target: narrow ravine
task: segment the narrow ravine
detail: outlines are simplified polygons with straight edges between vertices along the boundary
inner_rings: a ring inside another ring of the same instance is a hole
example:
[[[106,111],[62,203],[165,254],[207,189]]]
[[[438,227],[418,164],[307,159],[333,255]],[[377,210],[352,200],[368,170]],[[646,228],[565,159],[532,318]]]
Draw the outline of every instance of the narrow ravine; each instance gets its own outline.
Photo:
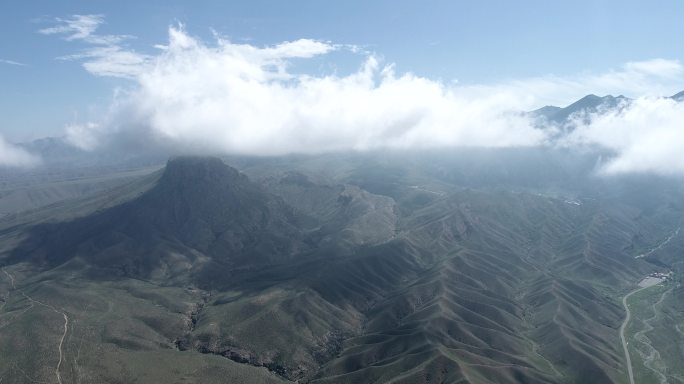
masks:
[[[2,269],[3,273],[10,279],[12,290],[14,290],[16,289],[15,284],[14,277],[10,274],[4,269]]]

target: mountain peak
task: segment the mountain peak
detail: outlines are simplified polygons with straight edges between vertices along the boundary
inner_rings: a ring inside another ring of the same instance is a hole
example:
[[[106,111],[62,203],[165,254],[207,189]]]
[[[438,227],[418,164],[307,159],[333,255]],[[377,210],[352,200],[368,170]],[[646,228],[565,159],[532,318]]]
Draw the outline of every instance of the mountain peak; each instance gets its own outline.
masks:
[[[604,98],[593,94],[589,94],[579,99],[576,103],[586,101],[584,102],[591,101],[598,101]],[[611,95],[607,95],[606,97],[610,96]]]
[[[212,180],[234,180],[243,177],[237,170],[227,165],[220,159],[216,157],[188,156],[181,156],[172,158],[168,161],[164,172],[163,179],[181,179],[189,181]]]
[[[244,175],[234,168],[227,165],[220,159],[216,157],[183,156],[170,159],[156,188],[148,195],[169,202],[168,199],[172,197],[179,203],[183,205],[188,205],[194,210],[203,208],[208,212],[234,205],[238,201],[244,199],[250,200],[262,195],[261,191]]]
[[[249,180],[246,176],[214,157],[177,157],[168,161],[166,169],[153,187],[140,193],[136,198],[103,211],[66,223],[45,226],[42,230],[51,236],[41,234],[26,244],[35,249],[31,257],[43,263],[57,265],[78,256],[100,267],[113,268],[130,275],[149,277],[164,263],[177,263],[166,256],[182,252],[191,264],[199,261],[194,259],[199,251],[204,260],[195,266],[182,267],[177,273],[182,274],[188,272],[187,268],[201,268],[206,279],[221,265],[223,275],[211,277],[220,280],[235,266],[244,267],[288,259],[305,247],[301,234],[296,225],[299,218],[287,204]],[[111,242],[123,244],[127,251],[113,259],[109,257],[108,246],[100,246]],[[88,254],[78,254],[80,248],[89,249]],[[214,266],[205,270],[202,266],[210,262]],[[155,244],[153,251],[147,248],[149,244]]]
[[[615,98],[611,95],[608,95],[601,97],[594,94],[590,94],[583,97],[565,108],[573,112],[588,108],[595,108],[597,107],[606,101],[611,101]]]
[[[684,91],[682,91],[678,93],[670,97],[670,98],[675,100],[676,101],[684,101]]]
[[[550,122],[561,124],[566,123],[570,117],[578,113],[593,113],[605,109],[610,109],[618,107],[624,102],[630,100],[623,95],[615,96],[610,95],[602,96],[598,96],[594,94],[589,94],[563,108],[552,106],[546,106],[532,112],[533,116],[541,117]]]

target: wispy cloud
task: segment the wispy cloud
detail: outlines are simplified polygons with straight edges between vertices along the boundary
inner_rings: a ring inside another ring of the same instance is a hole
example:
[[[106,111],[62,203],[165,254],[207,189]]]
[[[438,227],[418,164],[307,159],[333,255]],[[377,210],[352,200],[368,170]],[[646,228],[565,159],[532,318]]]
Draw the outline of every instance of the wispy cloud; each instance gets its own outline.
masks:
[[[128,78],[134,78],[150,58],[150,56],[136,52],[125,47],[124,42],[136,38],[131,35],[118,35],[96,34],[97,29],[104,23],[104,15],[73,15],[68,18],[55,18],[56,26],[40,29],[39,33],[47,35],[58,35],[69,41],[80,41],[90,45],[80,53],[58,57],[62,60],[82,60],[84,68],[95,75]]]
[[[37,157],[16,146],[6,142],[2,136],[0,136],[0,167],[29,167],[34,166],[40,163],[40,159]]]
[[[64,35],[66,40],[81,40],[89,38],[104,21],[103,15],[74,15],[69,18],[55,18],[54,21],[58,23],[56,26],[40,29],[38,32],[43,34],[50,35],[56,34],[60,35]]]
[[[27,66],[26,64],[19,62],[11,60],[4,59],[0,59],[0,63],[17,66]]]
[[[92,44],[105,45],[117,44],[127,39],[134,38],[132,35],[103,35],[94,33],[104,22],[104,15],[74,15],[69,18],[55,18],[56,26],[41,29],[37,32],[47,35],[60,35],[67,41],[81,40]]]

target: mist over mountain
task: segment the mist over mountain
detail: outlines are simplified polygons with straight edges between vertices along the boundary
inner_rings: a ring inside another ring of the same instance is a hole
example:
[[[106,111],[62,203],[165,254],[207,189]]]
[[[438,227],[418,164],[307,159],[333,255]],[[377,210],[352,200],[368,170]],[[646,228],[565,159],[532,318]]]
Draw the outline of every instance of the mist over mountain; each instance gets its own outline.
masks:
[[[581,138],[579,133],[572,133],[579,125],[585,130],[592,129],[592,123],[608,116],[615,120],[628,113],[635,100],[622,96],[607,95],[602,97],[590,94],[564,107],[547,106],[525,113],[533,120],[536,127],[545,136],[545,141],[535,145],[522,145],[522,147],[533,147],[537,146],[553,148],[560,143],[562,147],[580,147],[574,149],[580,152],[585,150],[584,146],[597,144],[606,150],[606,157],[602,160],[607,163],[611,157],[621,155],[610,145]],[[29,156],[44,160],[40,168],[65,170],[76,168],[99,167],[109,167],[123,169],[145,165],[162,164],[166,158],[179,151],[175,147],[149,147],[143,150],[138,144],[132,146],[123,142],[114,142],[95,150],[85,150],[70,142],[68,137],[51,137],[18,144],[18,147],[27,152]],[[681,109],[682,92],[667,98],[676,102],[676,108]],[[202,152],[197,149],[185,148],[181,152]],[[3,169],[4,173],[12,172],[11,169]],[[342,149],[331,152],[346,152]],[[454,150],[461,151],[458,145]],[[640,125],[645,130],[651,129]]]
[[[263,44],[239,42],[217,32],[209,40],[193,34],[181,23],[168,27],[167,39],[154,45],[154,50],[133,48],[130,34],[103,34],[106,17],[96,14],[48,18],[38,33],[82,47],[80,51],[61,58],[81,63],[86,73],[124,83],[105,104],[92,108],[92,112],[63,124],[62,131],[68,142],[83,150],[108,153],[114,150],[115,158],[152,153],[166,157],[178,154],[269,156],[394,149],[401,150],[473,147],[502,148],[556,145],[559,131],[566,132],[564,120],[573,117],[571,133],[560,145],[580,147],[600,146],[615,154],[604,162],[605,173],[634,173],[683,174],[684,166],[673,154],[682,143],[675,139],[662,141],[662,136],[672,136],[684,112],[684,106],[665,96],[683,87],[684,66],[677,60],[660,58],[628,62],[602,71],[582,72],[560,76],[551,74],[519,78],[461,83],[406,70],[400,64],[383,60],[382,55],[358,45],[306,38]],[[567,103],[588,93],[629,95],[633,101],[618,97],[613,100],[588,97],[562,111],[558,110],[545,117],[552,129],[543,129],[534,114],[523,113],[553,101]],[[356,64],[339,72],[334,65],[314,72],[311,68],[340,56]],[[616,126],[624,126],[630,133],[621,135]],[[649,159],[641,164],[642,151]]]
[[[668,150],[662,147],[641,149],[654,152],[649,156],[655,163],[646,170],[630,164],[627,168],[611,167],[611,162],[619,163],[623,160],[636,161],[630,152],[654,135],[664,134],[670,130],[682,107],[681,92],[668,98],[643,100],[609,95],[600,97],[590,94],[564,107],[547,106],[525,113],[544,140],[534,145],[513,145],[513,147],[526,147],[534,151],[534,147],[567,149],[581,153],[592,147],[603,150],[602,165],[608,173],[642,172],[646,171],[662,174],[679,173],[679,165]],[[66,136],[40,139],[30,142],[18,144],[18,148],[27,152],[27,156],[42,160],[42,164],[32,171],[41,174],[53,170],[66,171],[78,168],[86,172],[88,168],[108,167],[118,170],[163,164],[166,158],[179,152],[178,148],[152,145],[143,150],[138,144],[132,145],[122,141],[113,141],[106,145],[94,150],[81,149]],[[629,132],[621,137],[605,136],[601,132],[620,125],[624,131],[632,128],[638,132]],[[644,122],[652,117],[659,125],[644,128]],[[187,147],[179,149],[181,153],[194,153],[199,150]],[[18,172],[6,167],[0,171],[6,174]],[[347,149],[342,148],[331,152],[346,153]],[[215,155],[223,155],[222,150],[215,150]],[[462,146],[454,146],[455,151],[461,151]],[[672,100],[675,104],[668,104],[667,100]],[[437,151],[444,147],[436,146]],[[633,136],[628,142],[624,140]],[[672,142],[673,147],[678,142]]]
[[[609,95],[601,97],[591,94],[563,108],[552,106],[546,106],[532,112],[533,115],[543,117],[548,122],[558,124],[566,124],[572,115],[589,115],[612,110],[624,105],[631,100],[621,95],[616,97]]]

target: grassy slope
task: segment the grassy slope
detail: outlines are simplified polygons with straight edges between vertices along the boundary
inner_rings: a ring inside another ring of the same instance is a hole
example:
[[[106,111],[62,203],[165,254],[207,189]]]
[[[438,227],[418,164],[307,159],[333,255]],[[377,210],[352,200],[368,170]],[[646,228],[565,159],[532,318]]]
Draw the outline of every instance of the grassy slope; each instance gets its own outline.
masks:
[[[240,382],[275,383],[283,380],[264,369],[236,363],[224,358],[177,350],[172,341],[188,327],[190,313],[195,302],[199,300],[196,293],[180,288],[158,286],[147,282],[126,279],[115,281],[94,283],[77,278],[65,278],[63,271],[34,275],[18,265],[6,269],[16,280],[16,289],[11,289],[7,276],[3,274],[2,287],[8,301],[0,313],[0,375],[6,382],[54,382],[56,377],[54,371],[59,359],[58,348],[63,329],[63,317],[51,309],[31,302],[24,295],[65,312],[69,318],[69,325],[63,345],[64,357],[60,370],[62,381],[66,383],[90,382],[113,383],[179,383]]]

